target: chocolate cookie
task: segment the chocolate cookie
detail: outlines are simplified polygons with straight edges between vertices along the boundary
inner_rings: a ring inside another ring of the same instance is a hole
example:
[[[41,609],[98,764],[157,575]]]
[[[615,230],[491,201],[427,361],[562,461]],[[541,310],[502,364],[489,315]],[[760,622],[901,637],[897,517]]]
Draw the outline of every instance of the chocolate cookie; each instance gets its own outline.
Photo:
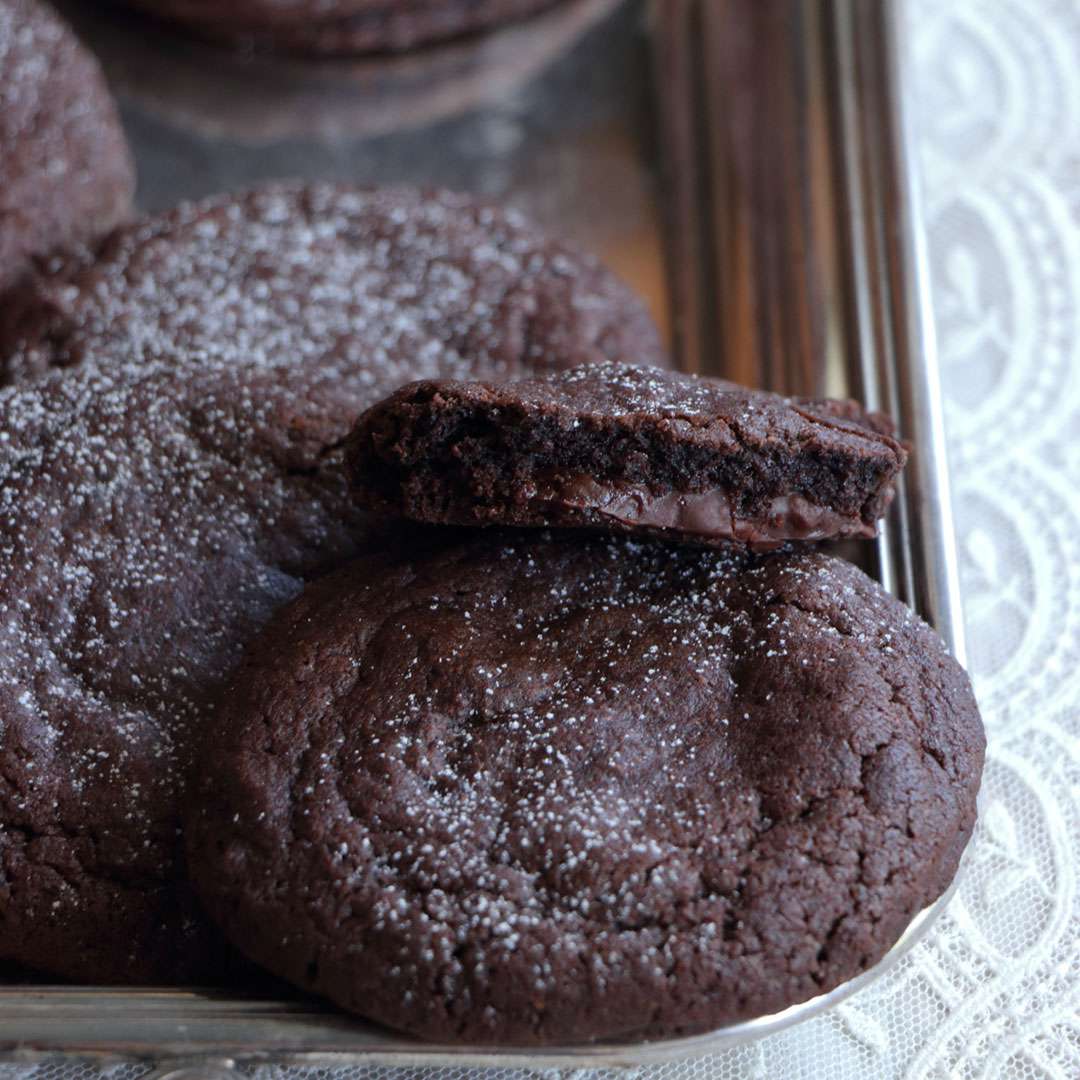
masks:
[[[185,357],[204,363],[342,363],[366,382],[365,405],[423,371],[509,376],[634,353],[644,363],[666,363],[656,329],[640,302],[597,261],[544,236],[517,214],[450,193],[426,195],[408,189],[364,190],[322,184],[281,186],[209,199],[116,230],[91,252],[77,252],[11,295],[0,310],[0,380],[23,380],[54,366],[70,366],[92,356],[106,361]]]
[[[514,218],[460,199],[315,188],[216,199],[113,234],[96,261],[77,259],[37,285],[38,306],[25,308],[27,341],[18,370],[41,377],[0,394],[0,959],[91,981],[196,981],[220,976],[223,956],[183,885],[179,812],[191,742],[217,686],[256,629],[309,579],[379,539],[378,527],[351,507],[338,449],[358,411],[413,374],[521,371],[546,352],[594,354],[619,344],[623,318],[643,316],[599,267],[549,244]],[[69,372],[48,371],[49,365],[86,360]]]
[[[985,745],[968,679],[930,628],[850,564],[817,553],[752,557],[616,539],[532,533],[489,534],[441,552],[368,559],[311,587],[260,636],[231,687],[202,761],[188,824],[189,860],[199,894],[232,940],[257,963],[360,1014],[427,1039],[489,1043],[559,1043],[615,1036],[683,1034],[774,1011],[828,990],[878,961],[917,912],[947,888],[972,828]]]
[[[609,362],[505,384],[428,381],[405,386],[361,417],[349,440],[348,465],[361,505],[428,522],[474,525],[582,526],[656,532],[707,542],[736,541],[775,546],[785,541],[874,535],[907,455],[883,417],[863,414],[853,402],[794,400],[709,379]]]
[[[0,291],[24,275],[33,256],[47,253],[56,247],[85,241],[107,230],[129,213],[134,185],[133,164],[114,105],[97,62],[48,6],[35,0],[0,0]]]

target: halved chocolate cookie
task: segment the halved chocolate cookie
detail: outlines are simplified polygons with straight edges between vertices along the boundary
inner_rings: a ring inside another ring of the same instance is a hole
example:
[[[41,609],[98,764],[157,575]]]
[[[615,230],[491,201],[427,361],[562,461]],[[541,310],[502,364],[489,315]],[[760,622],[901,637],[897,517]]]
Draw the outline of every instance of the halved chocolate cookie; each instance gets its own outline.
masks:
[[[358,422],[348,445],[349,470],[360,504],[423,521],[475,525],[577,526],[651,532],[704,542],[740,541],[760,547],[798,540],[872,536],[892,497],[894,481],[908,456],[883,416],[863,413],[853,402],[795,400],[710,379],[608,363],[505,384],[428,381],[406,386],[368,411]]]

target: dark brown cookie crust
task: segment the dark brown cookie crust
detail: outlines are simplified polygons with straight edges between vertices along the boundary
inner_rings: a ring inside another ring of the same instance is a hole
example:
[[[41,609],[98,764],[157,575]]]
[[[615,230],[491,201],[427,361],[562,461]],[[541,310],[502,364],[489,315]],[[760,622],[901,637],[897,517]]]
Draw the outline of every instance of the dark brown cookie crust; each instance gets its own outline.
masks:
[[[183,879],[177,809],[192,736],[218,680],[230,667],[244,641],[310,577],[356,551],[365,522],[348,510],[340,479],[320,459],[347,419],[323,385],[321,406],[296,408],[284,398],[307,388],[297,372],[211,371],[153,364],[57,373],[31,387],[0,391],[0,425],[5,434],[0,464],[0,708],[5,730],[0,752],[0,957],[84,981],[193,981],[225,975],[228,953],[206,926]]]
[[[498,378],[624,356],[632,349],[642,363],[664,365],[667,361],[655,327],[640,301],[597,260],[543,235],[519,214],[452,193],[292,184],[211,198],[115,230],[91,251],[76,251],[13,292],[0,310],[0,382],[26,380],[52,367],[68,367],[91,357],[137,361],[186,357],[200,363],[336,363],[382,374],[365,376],[371,391],[356,399],[368,404],[425,369]]]
[[[24,276],[34,256],[47,254],[55,248],[88,240],[111,228],[130,213],[135,169],[114,105],[97,62],[47,4],[31,0],[0,0],[0,292]]]
[[[317,188],[284,190],[219,199],[120,231],[103,244],[97,260],[79,258],[35,285],[16,371],[31,384],[0,390],[0,958],[86,981],[193,981],[221,976],[224,953],[186,893],[178,820],[191,739],[218,684],[256,629],[307,581],[379,538],[376,526],[350,506],[338,448],[359,410],[418,372],[525,371],[551,345],[556,353],[602,354],[635,304],[596,264],[549,244],[521,222],[462,199]]]
[[[188,823],[190,869],[207,906],[237,946],[267,968],[371,1019],[435,1040],[527,1044],[634,1035],[674,1036],[777,1010],[829,989],[875,963],[897,939],[912,916],[946,889],[972,828],[985,740],[968,679],[929,628],[850,564],[815,553],[741,561],[718,552],[534,533],[491,534],[428,556],[387,556],[358,564],[308,589],[257,641],[233,682],[204,757]]]
[[[895,479],[907,457],[902,445],[881,430],[884,418],[866,416],[851,402],[799,401],[693,376],[608,363],[502,384],[439,381],[410,384],[368,411],[353,430],[346,454],[360,505],[427,522],[473,525],[570,526],[653,532],[709,543],[739,542],[776,546],[787,541],[872,536],[891,499]]]

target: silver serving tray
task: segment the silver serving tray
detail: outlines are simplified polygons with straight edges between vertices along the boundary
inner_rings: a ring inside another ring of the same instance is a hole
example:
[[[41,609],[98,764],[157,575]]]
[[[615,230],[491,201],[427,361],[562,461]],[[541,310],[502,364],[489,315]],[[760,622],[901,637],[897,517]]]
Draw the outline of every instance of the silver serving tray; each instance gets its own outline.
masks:
[[[102,55],[121,101],[140,165],[142,203],[148,208],[281,174],[445,184],[501,197],[598,252],[644,293],[674,338],[684,367],[792,393],[850,395],[893,414],[916,449],[878,544],[844,549],[933,625],[963,661],[963,638],[938,377],[918,191],[899,93],[898,4],[840,0],[656,0],[653,9],[616,0],[576,0],[523,27],[405,60],[310,65],[253,60],[245,67],[122,18],[87,15],[84,5],[72,5],[80,29]],[[880,964],[832,991],[785,1010],[698,1036],[664,1041],[521,1049],[428,1045],[345,1016],[307,998],[259,999],[195,990],[10,985],[0,989],[0,1057],[27,1062],[63,1056],[156,1061],[162,1072],[189,1067],[206,1074],[257,1061],[306,1064],[505,1065],[564,1068],[638,1065],[701,1055],[760,1037],[824,1011],[879,977],[928,932],[949,895],[920,913]]]

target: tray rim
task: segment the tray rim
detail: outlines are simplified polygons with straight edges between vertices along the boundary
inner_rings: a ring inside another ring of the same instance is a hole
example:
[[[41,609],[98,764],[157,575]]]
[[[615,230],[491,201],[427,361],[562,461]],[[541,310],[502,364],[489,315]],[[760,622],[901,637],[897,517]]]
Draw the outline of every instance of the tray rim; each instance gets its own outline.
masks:
[[[665,1040],[630,1042],[603,1042],[571,1046],[479,1047],[423,1043],[339,1013],[314,1001],[263,1000],[197,990],[151,987],[132,992],[106,987],[46,986],[0,990],[0,1063],[39,1064],[66,1058],[90,1060],[103,1065],[142,1061],[179,1066],[230,1069],[237,1065],[266,1063],[309,1067],[350,1065],[524,1067],[539,1069],[632,1068],[700,1057],[754,1041],[833,1008],[892,969],[929,931],[950,900],[960,879],[960,872],[942,897],[918,913],[889,952],[874,966],[828,992],[773,1014],[757,1017],[702,1034]],[[277,1022],[284,1028],[322,1023],[325,1032],[342,1035],[342,1045],[291,1045],[287,1039],[257,1046],[245,1041],[250,1035],[208,1037],[202,1033],[229,1021],[221,1016],[229,1002],[248,1010],[285,1011]],[[142,1033],[139,1041],[120,1040],[104,1035],[83,1040],[78,1034],[30,1036],[11,1041],[7,1033],[10,1026],[52,1013],[44,1026],[109,1023],[103,1012],[136,1013]],[[6,1013],[5,1001],[23,998],[23,1007]]]

